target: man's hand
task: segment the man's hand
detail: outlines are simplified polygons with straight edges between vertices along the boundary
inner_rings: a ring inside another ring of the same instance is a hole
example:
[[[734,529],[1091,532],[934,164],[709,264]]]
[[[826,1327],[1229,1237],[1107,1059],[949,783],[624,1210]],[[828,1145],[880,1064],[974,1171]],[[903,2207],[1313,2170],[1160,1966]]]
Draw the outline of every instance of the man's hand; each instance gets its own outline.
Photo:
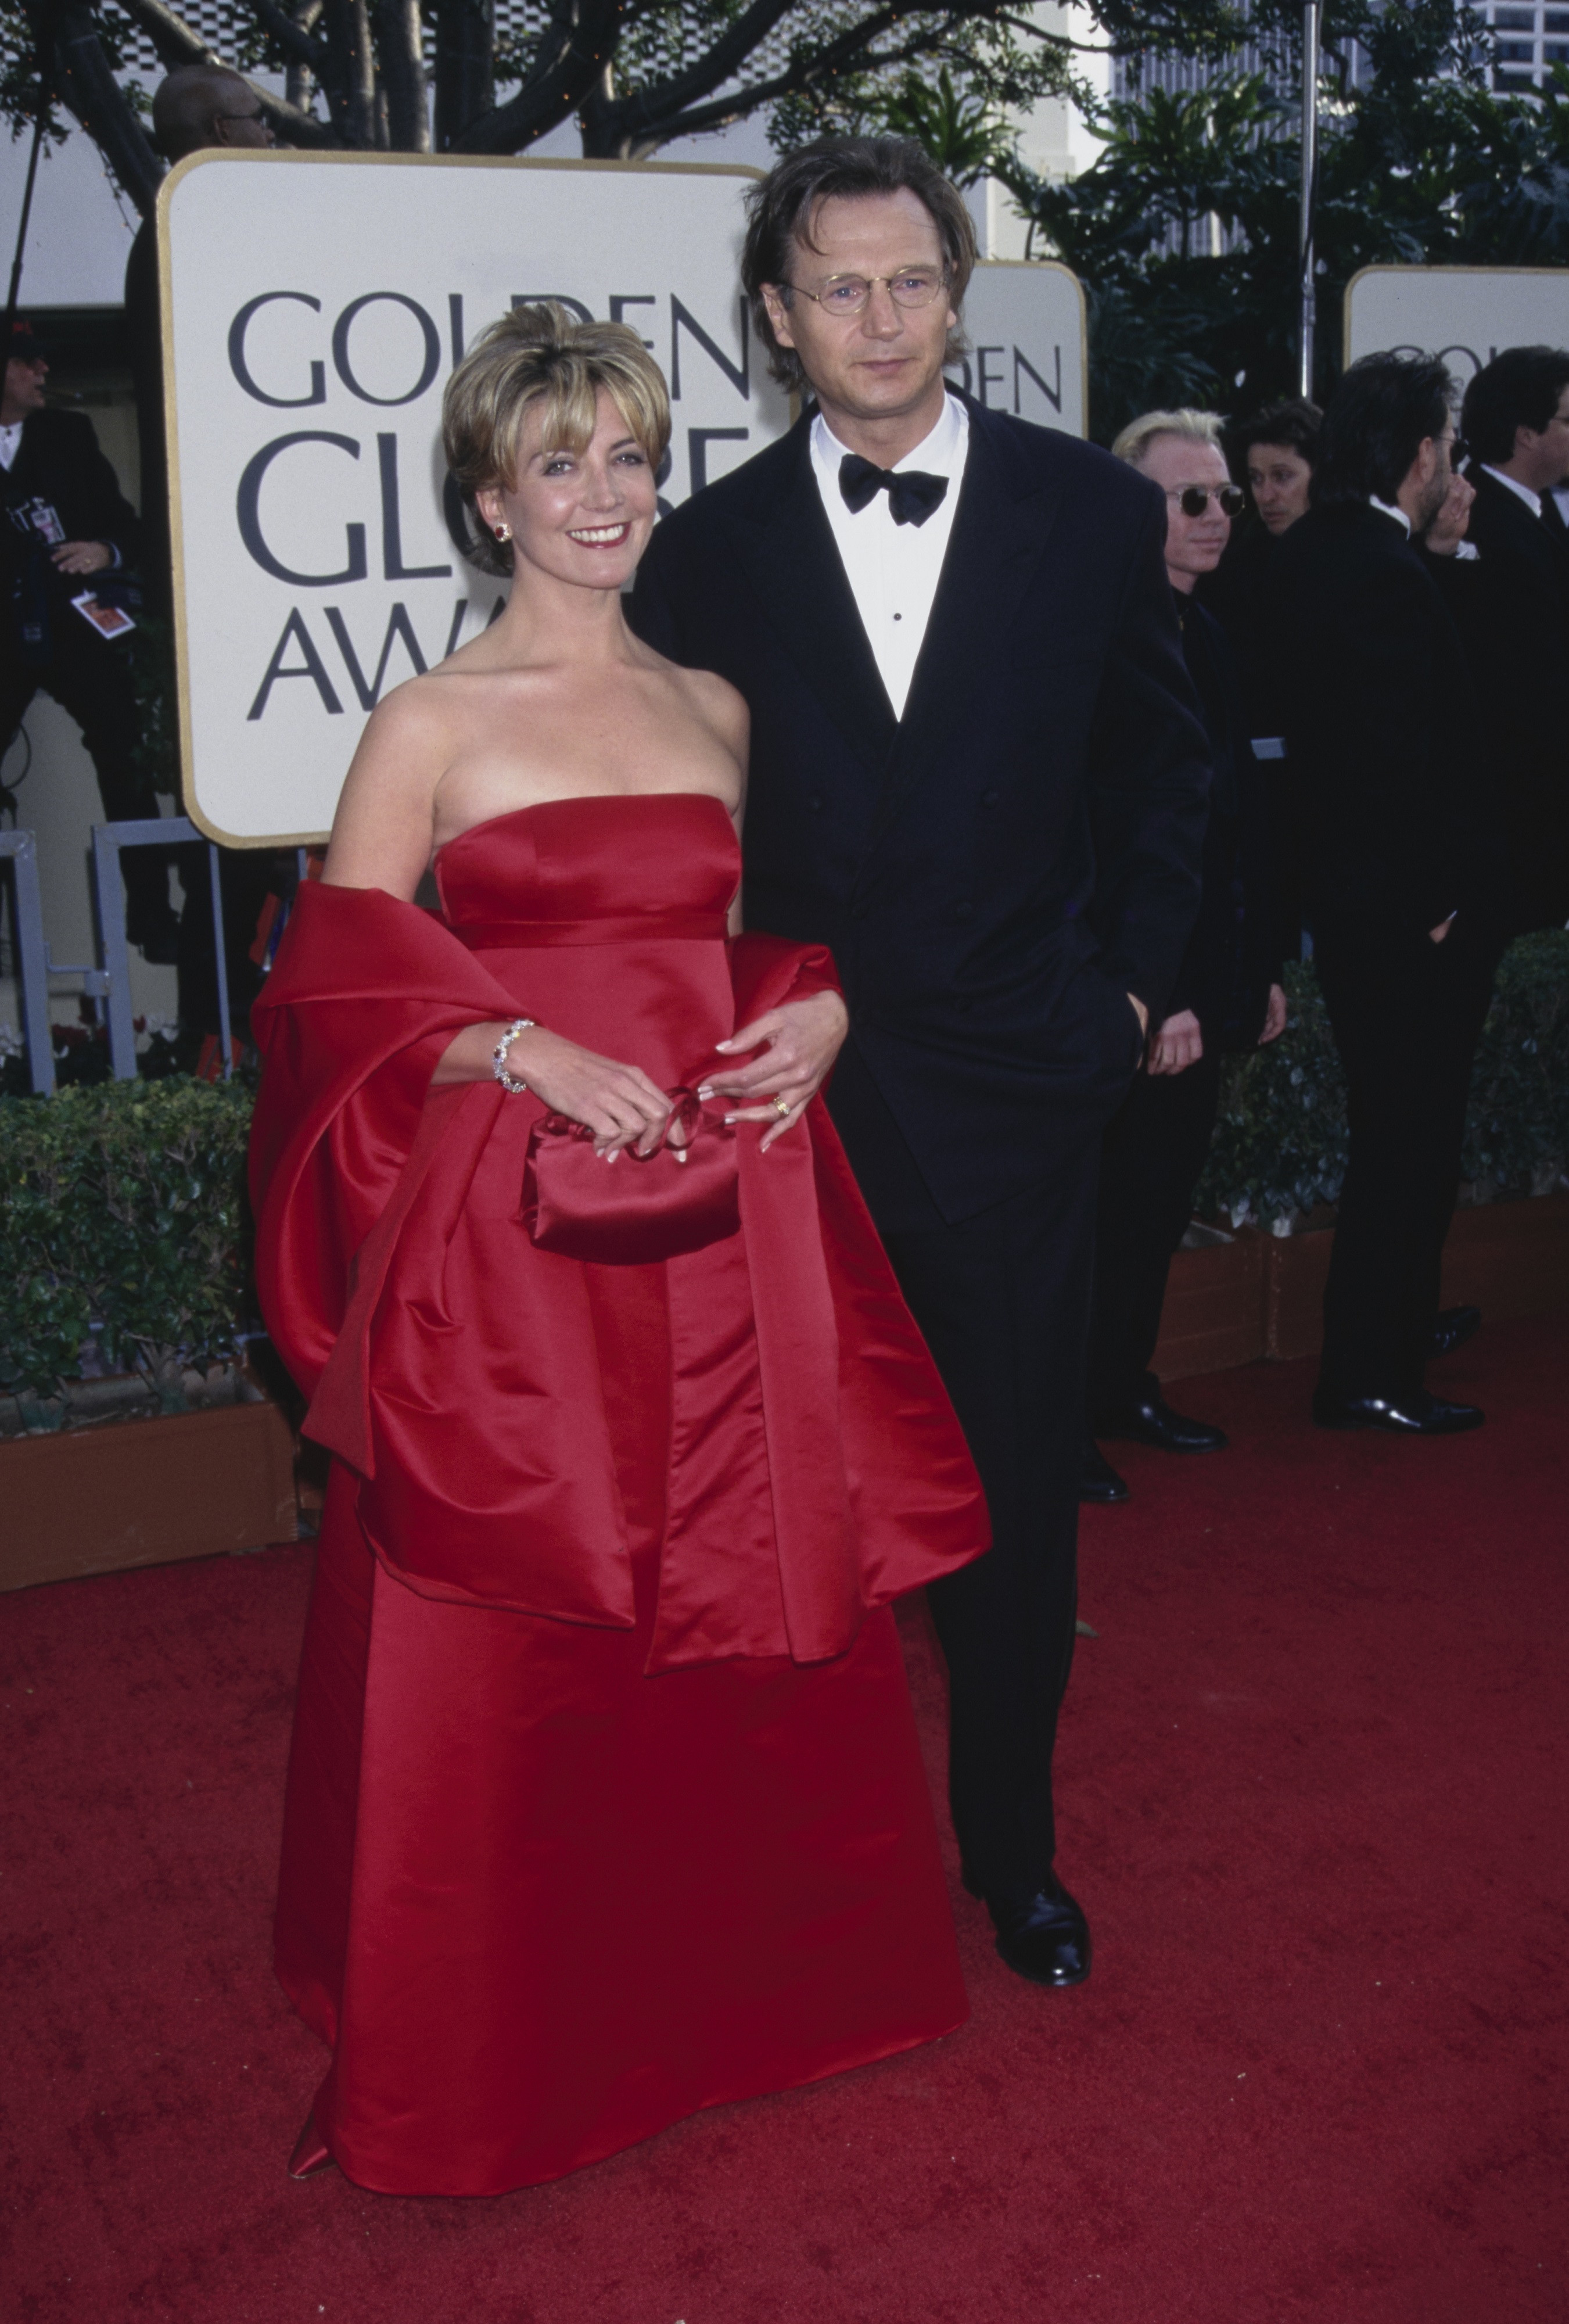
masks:
[[[1149,1006],[1130,991],[1127,996],[1139,1019],[1141,1034],[1147,1035],[1149,1025]]]
[[[1146,1070],[1151,1074],[1177,1074],[1202,1058],[1203,1044],[1199,1020],[1190,1010],[1177,1012],[1164,1020],[1150,1041],[1146,1056]]]
[[[59,571],[72,576],[85,576],[106,569],[113,563],[113,553],[106,544],[95,541],[69,541],[57,546],[51,552],[52,561]]]
[[[1277,1039],[1285,1029],[1288,1013],[1287,997],[1282,987],[1273,982],[1269,988],[1265,1023],[1259,1038],[1258,1046],[1264,1046]]]
[[[1475,497],[1475,489],[1463,475],[1454,475],[1450,478],[1446,499],[1422,538],[1424,546],[1432,553],[1441,556],[1454,556],[1465,535],[1470,510]]]
[[[715,1047],[722,1055],[761,1047],[763,1053],[744,1066],[709,1074],[697,1093],[702,1098],[715,1094],[768,1102],[744,1105],[725,1119],[765,1121],[771,1124],[761,1142],[763,1150],[795,1123],[827,1075],[848,1029],[848,1015],[837,992],[823,991],[767,1012]],[[775,1099],[789,1101],[782,1113]]]

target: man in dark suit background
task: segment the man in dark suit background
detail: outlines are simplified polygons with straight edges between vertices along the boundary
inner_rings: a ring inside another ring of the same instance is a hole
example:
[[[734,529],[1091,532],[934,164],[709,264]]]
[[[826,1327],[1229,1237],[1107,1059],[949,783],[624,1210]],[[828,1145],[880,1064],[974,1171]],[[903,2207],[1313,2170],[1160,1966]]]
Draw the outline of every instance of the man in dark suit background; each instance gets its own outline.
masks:
[[[1165,559],[1182,631],[1185,659],[1200,705],[1214,769],[1203,860],[1200,912],[1167,1004],[1128,1095],[1105,1133],[1099,1181],[1094,1290],[1089,1345],[1089,1421],[1081,1498],[1101,1504],[1126,1500],[1130,1488],[1100,1451],[1096,1437],[1127,1438],[1181,1454],[1224,1449],[1228,1439],[1217,1426],[1172,1409],[1151,1370],[1171,1260],[1186,1229],[1218,1114],[1222,1056],[1276,1039],[1286,1027],[1279,907],[1274,860],[1272,780],[1278,762],[1254,757],[1238,671],[1222,623],[1198,601],[1197,589],[1221,563],[1243,496],[1229,479],[1219,415],[1187,409],[1146,413],[1121,431],[1112,450],[1160,486],[1168,506]]]
[[[1476,491],[1466,535],[1477,550],[1476,570],[1463,576],[1467,586],[1453,599],[1481,696],[1488,747],[1493,755],[1509,846],[1509,920],[1512,932],[1562,926],[1569,919],[1569,542],[1546,516],[1553,490],[1569,471],[1569,350],[1530,346],[1505,350],[1474,376],[1466,390],[1461,425],[1471,456],[1466,474]]]
[[[633,618],[644,637],[681,662],[727,676],[751,705],[752,759],[744,835],[746,926],[832,946],[852,1018],[829,1096],[835,1120],[909,1302],[940,1367],[985,1483],[994,1536],[990,1554],[930,1595],[952,1681],[951,1794],[967,1885],[988,1902],[1004,1960],[1038,1983],[1076,1984],[1091,1963],[1085,1919],[1056,1875],[1050,1757],[1074,1642],[1075,1533],[1095,1171],[1100,1133],[1136,1068],[1150,1010],[1161,1011],[1195,911],[1208,771],[1162,561],[1165,503],[1147,480],[1076,440],[1016,421],[946,391],[942,372],[975,249],[964,202],[917,146],[895,140],[845,140],[789,156],[753,193],[742,274],[778,377],[817,399],[788,436],[661,522],[640,573]],[[715,1085],[756,1099],[778,1081],[768,1055]]]
[[[1459,636],[1421,544],[1456,548],[1468,488],[1450,475],[1453,382],[1436,359],[1372,355],[1350,367],[1324,419],[1309,512],[1284,536],[1273,562],[1269,613],[1278,647],[1271,686],[1287,751],[1287,790],[1304,907],[1319,977],[1348,1084],[1351,1143],[1324,1297],[1324,1340],[1313,1412],[1320,1425],[1436,1436],[1481,1425],[1480,1409],[1432,1396],[1423,1378],[1436,1331],[1441,1253],[1454,1208],[1472,1063],[1500,949],[1501,844],[1479,712]]]
[[[95,770],[107,820],[153,816],[159,811],[152,783],[133,757],[139,715],[126,635],[106,635],[74,600],[93,600],[112,617],[125,586],[118,578],[137,562],[142,530],[86,415],[45,407],[48,354],[25,320],[14,327],[0,402],[0,492],[5,516],[0,530],[0,751],[8,748],[36,691],[45,690],[77,721]],[[129,939],[153,961],[173,961],[178,925],[169,902],[167,865],[146,851],[130,850],[123,857]]]

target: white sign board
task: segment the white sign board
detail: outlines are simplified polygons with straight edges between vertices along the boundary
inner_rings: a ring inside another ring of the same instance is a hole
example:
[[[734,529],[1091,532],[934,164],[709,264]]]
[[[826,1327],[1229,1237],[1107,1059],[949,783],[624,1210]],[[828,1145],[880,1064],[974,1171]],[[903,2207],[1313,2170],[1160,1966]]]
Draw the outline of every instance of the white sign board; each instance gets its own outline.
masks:
[[[481,329],[519,300],[555,296],[587,316],[632,323],[655,353],[670,385],[676,428],[660,496],[671,507],[784,431],[790,415],[751,333],[737,281],[743,187],[757,172],[720,166],[241,152],[196,154],[170,173],[159,206],[184,782],[188,812],[212,836],[245,846],[324,836],[361,729],[382,691],[441,659],[492,618],[501,589],[459,554],[445,505],[438,414],[446,377]]]
[[[1087,338],[1083,292],[1076,277],[1060,263],[997,261],[982,263],[974,272],[964,300],[964,325],[971,353],[949,375],[981,403],[1029,421],[1081,436],[1085,433],[1087,404]]]
[[[1348,286],[1345,301],[1345,359],[1348,364],[1370,354],[1425,352],[1439,355],[1463,389],[1474,374],[1506,347],[1542,344],[1569,348],[1569,268],[1372,266],[1357,272]]]

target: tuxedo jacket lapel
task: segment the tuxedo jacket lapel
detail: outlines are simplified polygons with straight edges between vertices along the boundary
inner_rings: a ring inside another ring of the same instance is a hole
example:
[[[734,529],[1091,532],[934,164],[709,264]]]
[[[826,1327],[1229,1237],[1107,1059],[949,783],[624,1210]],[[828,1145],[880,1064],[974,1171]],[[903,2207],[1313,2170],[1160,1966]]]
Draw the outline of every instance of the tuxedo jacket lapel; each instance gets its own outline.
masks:
[[[826,518],[810,462],[808,418],[801,419],[786,444],[793,457],[777,469],[769,492],[731,520],[738,553],[773,627],[809,686],[874,775],[881,773],[899,728]]]
[[[925,769],[947,762],[956,750],[975,691],[995,680],[997,651],[1045,551],[1060,499],[1057,487],[1040,484],[1029,475],[1004,430],[989,423],[983,409],[972,402],[969,447],[950,540],[911,688],[887,762],[876,830],[883,830]]]

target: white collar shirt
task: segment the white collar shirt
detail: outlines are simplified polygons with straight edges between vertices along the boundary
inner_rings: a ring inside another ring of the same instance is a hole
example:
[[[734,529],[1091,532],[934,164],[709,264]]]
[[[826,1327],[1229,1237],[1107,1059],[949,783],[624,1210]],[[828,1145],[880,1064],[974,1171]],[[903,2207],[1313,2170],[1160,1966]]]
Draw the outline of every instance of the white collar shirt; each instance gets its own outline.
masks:
[[[1517,496],[1530,511],[1534,517],[1540,519],[1542,512],[1542,500],[1538,493],[1499,468],[1483,462],[1483,472]]]
[[[1397,504],[1385,502],[1375,495],[1369,495],[1370,505],[1399,525],[1407,539],[1411,537],[1412,529],[1410,521],[1405,511]]]
[[[8,473],[14,466],[19,451],[24,421],[0,427],[0,468]]]
[[[895,472],[913,469],[949,479],[945,498],[922,524],[895,525],[886,491],[879,490],[861,512],[852,513],[839,487],[840,465],[848,453],[819,412],[811,425],[810,444],[813,471],[858,611],[895,717],[902,717],[934,603],[964,475],[969,439],[969,416],[963,403],[947,394],[942,414],[926,438],[895,466]]]

